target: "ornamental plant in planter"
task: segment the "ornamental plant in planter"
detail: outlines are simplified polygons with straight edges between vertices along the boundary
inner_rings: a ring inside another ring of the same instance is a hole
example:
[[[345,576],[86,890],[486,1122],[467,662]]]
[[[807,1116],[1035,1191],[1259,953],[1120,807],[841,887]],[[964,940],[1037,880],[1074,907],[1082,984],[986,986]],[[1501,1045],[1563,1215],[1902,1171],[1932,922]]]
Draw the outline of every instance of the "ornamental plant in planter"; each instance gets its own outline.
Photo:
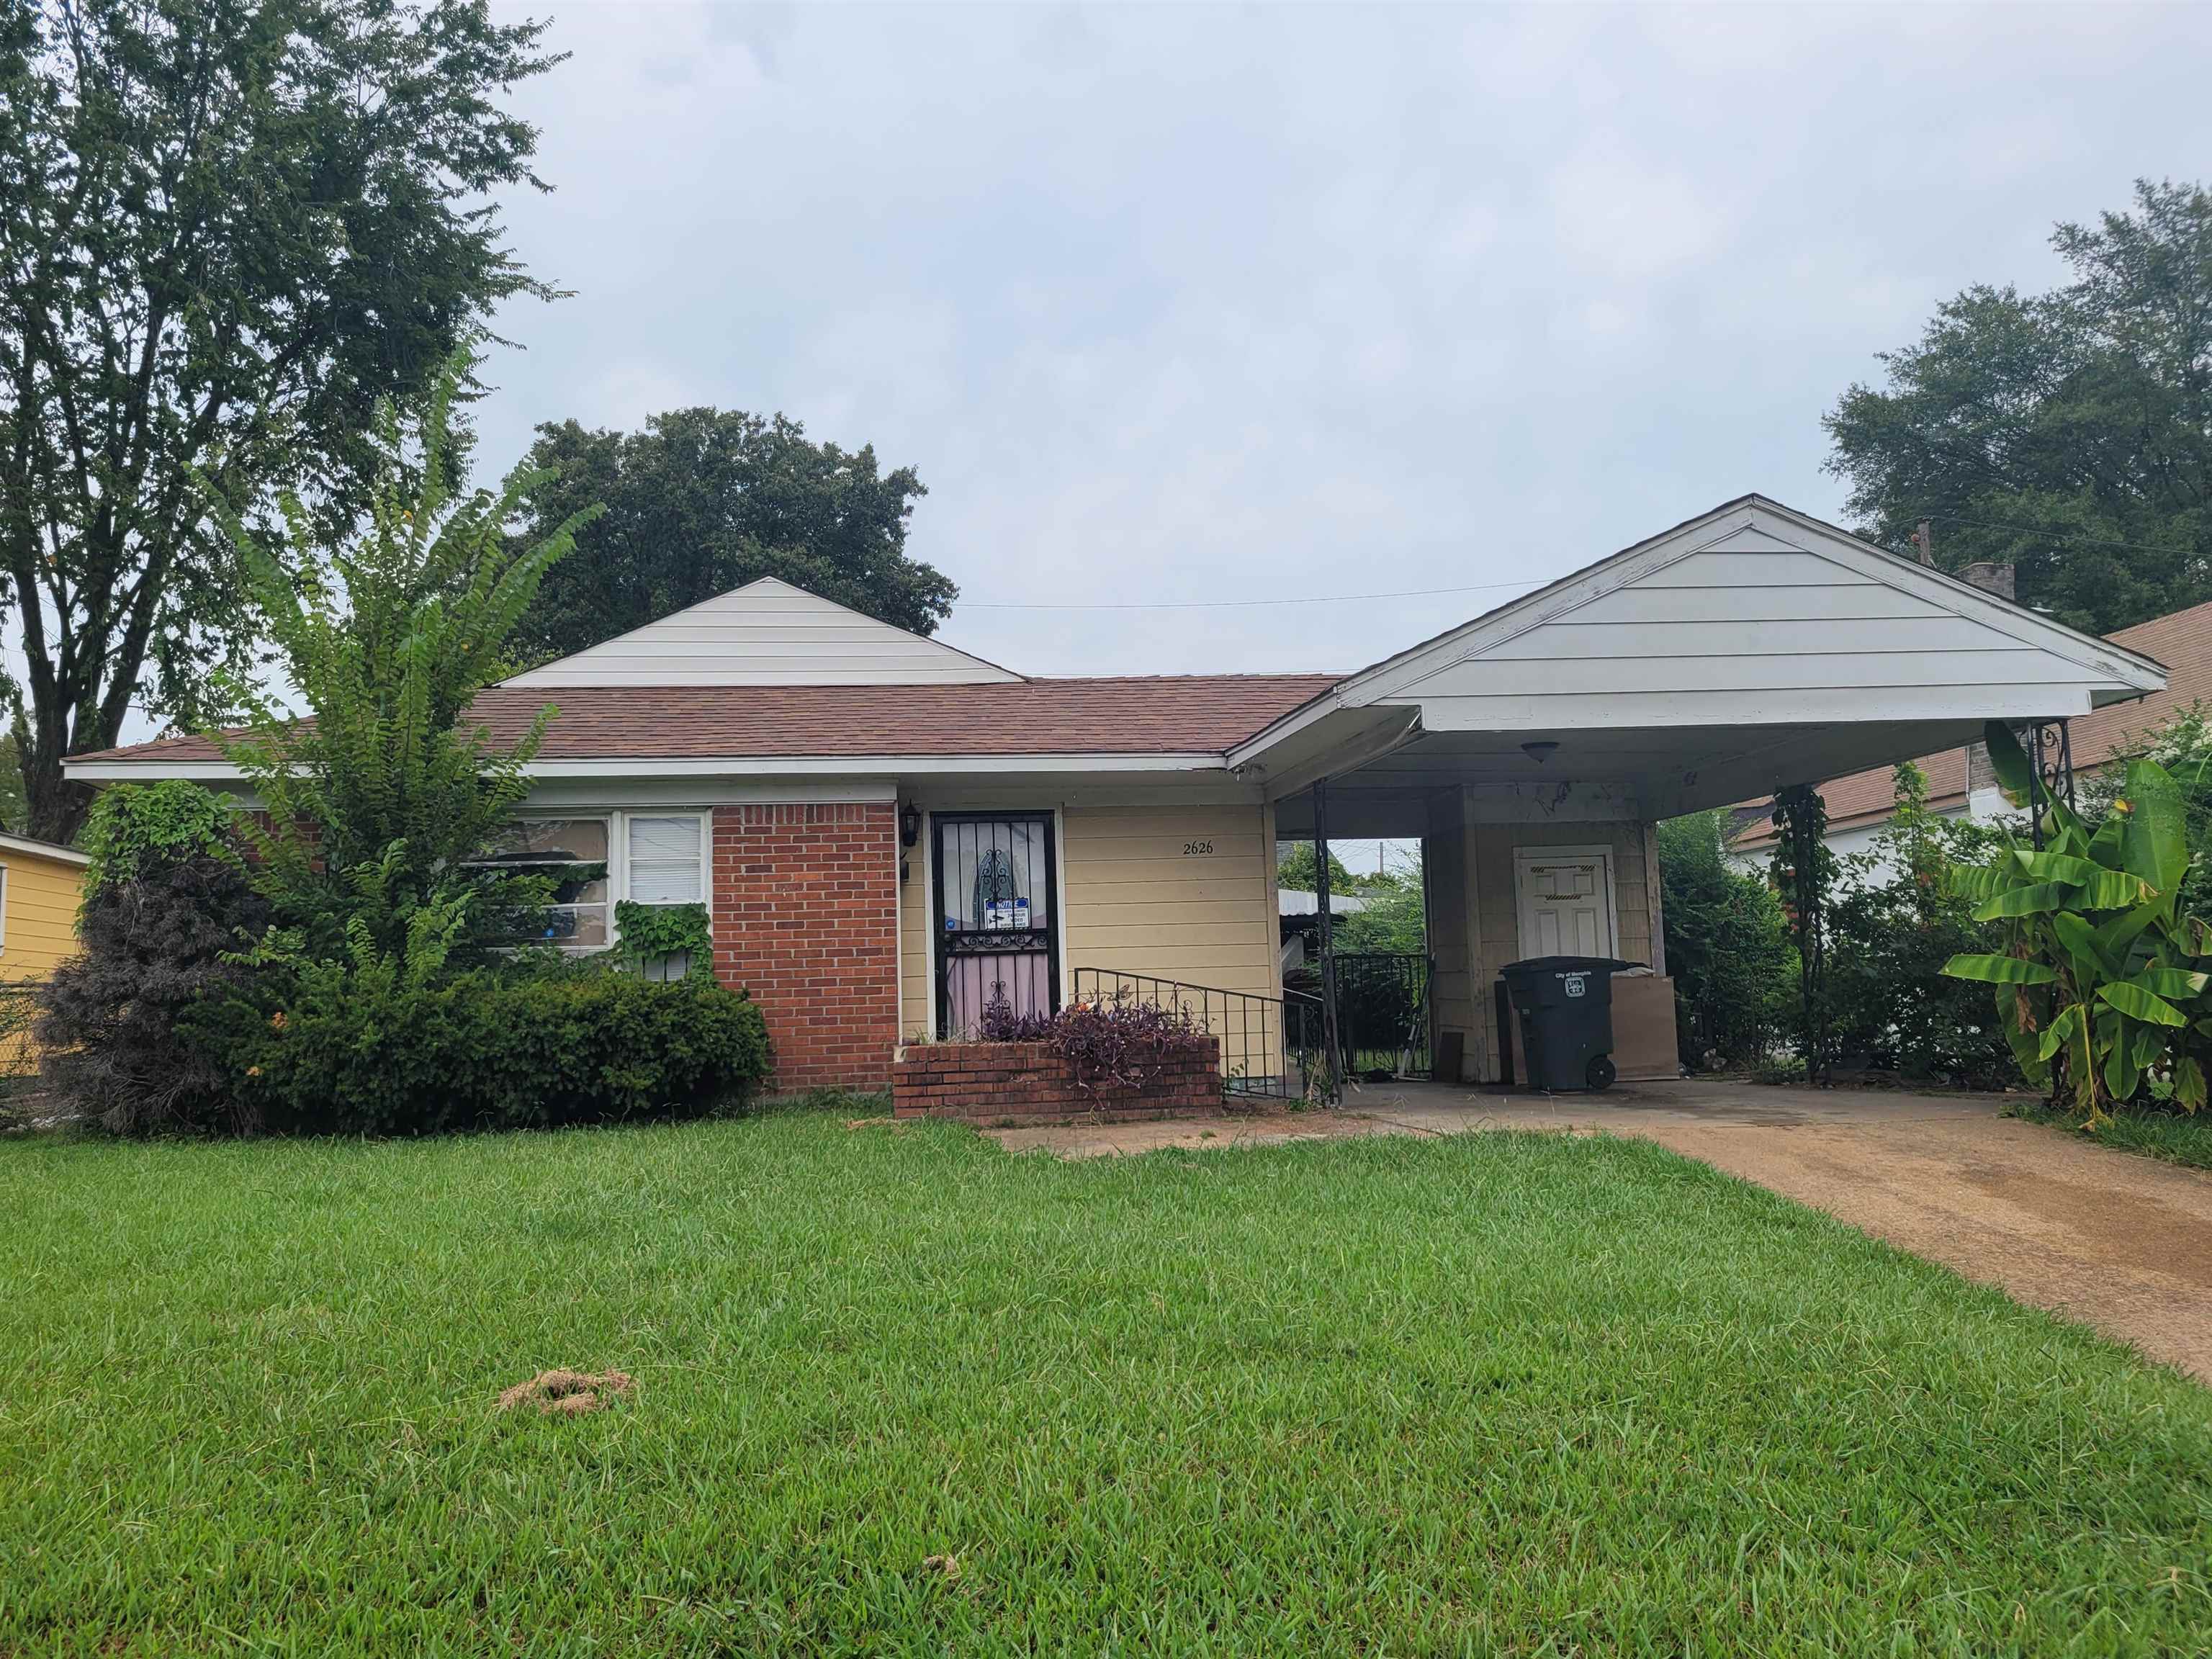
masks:
[[[1076,1085],[1091,1095],[1140,1094],[1175,1062],[1187,1059],[1212,1041],[1187,1009],[1133,1000],[1117,999],[1070,1005],[1051,1020],[1048,1039],[1069,1066]]]

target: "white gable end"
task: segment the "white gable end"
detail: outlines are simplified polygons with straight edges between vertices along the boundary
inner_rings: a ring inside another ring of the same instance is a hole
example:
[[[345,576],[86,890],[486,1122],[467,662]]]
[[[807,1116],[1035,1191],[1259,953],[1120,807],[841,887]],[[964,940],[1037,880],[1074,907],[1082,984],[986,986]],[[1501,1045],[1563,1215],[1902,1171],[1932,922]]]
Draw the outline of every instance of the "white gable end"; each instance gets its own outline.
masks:
[[[1990,716],[2045,718],[2076,714],[2163,683],[2148,663],[1760,500],[1711,514],[1358,675],[1343,689],[1346,706],[1417,706],[1428,731],[1770,725],[1823,720],[1921,720],[1949,717],[1970,704]]]
[[[1019,681],[1024,677],[933,640],[909,633],[774,578],[764,578],[505,682],[516,686],[699,686],[981,684]]]

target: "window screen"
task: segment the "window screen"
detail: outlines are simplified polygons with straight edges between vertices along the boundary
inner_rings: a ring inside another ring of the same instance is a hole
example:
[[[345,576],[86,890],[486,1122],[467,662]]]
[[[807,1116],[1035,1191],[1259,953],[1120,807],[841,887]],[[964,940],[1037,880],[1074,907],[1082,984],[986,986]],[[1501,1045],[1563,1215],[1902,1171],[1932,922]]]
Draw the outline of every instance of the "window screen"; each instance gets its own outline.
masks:
[[[629,819],[628,896],[635,902],[660,905],[703,902],[702,869],[702,819],[694,815],[668,817],[633,817]]]

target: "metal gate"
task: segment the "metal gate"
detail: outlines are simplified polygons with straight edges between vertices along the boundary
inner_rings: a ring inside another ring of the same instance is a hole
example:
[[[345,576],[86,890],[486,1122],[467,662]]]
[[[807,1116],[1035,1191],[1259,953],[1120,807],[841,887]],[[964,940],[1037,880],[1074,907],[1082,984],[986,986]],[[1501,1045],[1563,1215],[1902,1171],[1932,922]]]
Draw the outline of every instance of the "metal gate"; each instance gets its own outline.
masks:
[[[1002,1002],[1012,1017],[1049,1016],[1060,1005],[1056,852],[1050,813],[934,815],[933,821],[933,909],[939,1036],[948,1039],[976,1035],[986,1008]]]
[[[1425,1077],[1431,1074],[1431,959],[1418,954],[1342,953],[1334,957],[1340,1041],[1346,1069],[1353,1077]]]

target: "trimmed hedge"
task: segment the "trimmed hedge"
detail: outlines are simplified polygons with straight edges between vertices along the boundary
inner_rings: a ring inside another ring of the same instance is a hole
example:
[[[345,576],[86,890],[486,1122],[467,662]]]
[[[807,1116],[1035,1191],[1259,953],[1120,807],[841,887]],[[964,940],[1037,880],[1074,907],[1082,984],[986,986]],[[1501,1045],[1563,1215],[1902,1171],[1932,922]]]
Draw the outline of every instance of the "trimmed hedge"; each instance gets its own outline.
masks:
[[[410,986],[392,975],[331,969],[264,977],[247,995],[202,1007],[191,1019],[192,1038],[227,1071],[239,1106],[264,1132],[385,1136],[694,1117],[741,1106],[769,1070],[769,1048],[761,1012],[746,997],[702,977],[656,983],[592,966],[527,974],[481,969],[431,986]]]

